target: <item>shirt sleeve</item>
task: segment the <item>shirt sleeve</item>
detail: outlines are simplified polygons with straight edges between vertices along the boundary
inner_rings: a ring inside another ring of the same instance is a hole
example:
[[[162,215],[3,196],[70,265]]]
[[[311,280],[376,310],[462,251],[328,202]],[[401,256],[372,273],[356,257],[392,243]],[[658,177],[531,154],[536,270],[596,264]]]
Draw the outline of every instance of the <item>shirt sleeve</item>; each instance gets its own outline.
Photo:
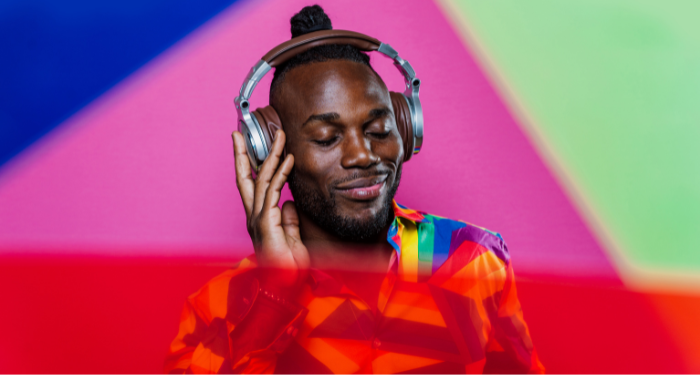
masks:
[[[539,358],[532,342],[528,328],[523,317],[523,312],[517,294],[512,263],[508,262],[506,269],[506,279],[495,310],[490,313],[493,327],[486,349],[486,363],[484,369],[484,373],[544,373],[545,369]]]
[[[270,373],[274,371],[277,356],[291,343],[306,314],[306,309],[299,307],[298,311],[284,314],[282,320],[278,319],[276,324],[245,329],[246,318],[254,307],[263,304],[273,309],[279,308],[274,301],[266,300],[259,291],[255,269],[248,264],[239,264],[235,269],[227,271],[210,281],[201,289],[187,299],[180,318],[179,330],[169,349],[164,368],[166,373]],[[249,344],[254,341],[250,336],[260,332],[266,329],[274,338],[269,343],[259,344],[257,348]]]

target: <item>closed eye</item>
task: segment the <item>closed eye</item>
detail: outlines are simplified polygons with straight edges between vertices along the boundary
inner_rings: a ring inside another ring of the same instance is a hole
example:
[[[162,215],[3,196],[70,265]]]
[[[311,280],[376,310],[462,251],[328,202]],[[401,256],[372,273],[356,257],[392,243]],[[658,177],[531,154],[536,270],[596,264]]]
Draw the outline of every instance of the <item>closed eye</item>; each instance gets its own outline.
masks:
[[[378,133],[376,132],[368,133],[372,136],[379,139],[384,139],[388,137],[390,133],[390,131],[383,133]]]
[[[338,138],[337,136],[335,137],[333,137],[327,140],[314,140],[313,142],[323,147],[327,147],[335,143]]]

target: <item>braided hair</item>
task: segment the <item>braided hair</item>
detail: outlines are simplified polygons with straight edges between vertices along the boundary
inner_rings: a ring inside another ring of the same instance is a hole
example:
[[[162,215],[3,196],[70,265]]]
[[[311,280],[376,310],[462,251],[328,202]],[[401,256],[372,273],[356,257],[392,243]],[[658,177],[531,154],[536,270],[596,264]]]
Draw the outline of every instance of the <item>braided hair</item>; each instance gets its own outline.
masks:
[[[317,46],[299,54],[282,64],[276,67],[271,85],[270,94],[270,103],[272,104],[275,96],[276,90],[284,79],[287,72],[296,67],[309,64],[316,62],[322,62],[332,60],[346,60],[356,62],[367,66],[371,68],[369,56],[355,47],[347,44],[331,44],[325,45]],[[332,24],[330,18],[319,5],[305,6],[301,11],[293,16],[290,21],[291,25],[291,33],[293,38],[312,32],[322,30],[332,30]]]

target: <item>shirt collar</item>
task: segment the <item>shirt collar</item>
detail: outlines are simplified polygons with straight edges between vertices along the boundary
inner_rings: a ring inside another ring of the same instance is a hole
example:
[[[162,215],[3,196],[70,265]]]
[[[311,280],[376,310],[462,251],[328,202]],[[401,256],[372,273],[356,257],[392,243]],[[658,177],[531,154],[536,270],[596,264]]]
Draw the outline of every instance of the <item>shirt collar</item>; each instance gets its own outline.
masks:
[[[423,214],[415,210],[406,207],[392,200],[392,205],[394,212],[396,218],[391,226],[386,240],[394,247],[395,251],[390,260],[388,271],[388,275],[396,275],[398,271],[398,265],[401,254],[400,245],[400,235],[398,232],[398,226],[397,219],[400,218],[409,220],[415,223],[424,223],[428,221]],[[321,296],[336,295],[340,293],[350,291],[337,281],[337,280],[321,270],[311,269],[309,274],[313,289],[315,294]]]
[[[416,223],[423,223],[427,221],[422,213],[412,209],[406,207],[398,203],[394,200],[392,200],[392,203],[395,216],[407,219],[412,221]]]

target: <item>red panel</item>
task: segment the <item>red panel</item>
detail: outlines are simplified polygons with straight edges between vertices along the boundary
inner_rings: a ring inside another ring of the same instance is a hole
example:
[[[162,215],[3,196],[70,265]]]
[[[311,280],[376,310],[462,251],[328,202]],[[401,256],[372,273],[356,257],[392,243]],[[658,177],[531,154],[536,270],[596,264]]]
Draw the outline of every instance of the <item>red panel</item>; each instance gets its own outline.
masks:
[[[652,295],[651,298],[663,319],[663,321],[682,348],[688,367],[689,372],[694,373],[700,373],[700,295],[696,294],[682,294],[662,294]]]
[[[160,373],[169,343],[176,335],[181,310],[186,297],[201,287],[206,281],[224,270],[224,266],[209,266],[190,261],[132,261],[108,259],[82,260],[55,259],[51,260],[29,261],[3,259],[0,263],[0,293],[3,299],[0,321],[4,322],[4,331],[0,338],[0,373]]]
[[[541,359],[549,373],[682,373],[687,372],[680,349],[661,319],[648,295],[632,292],[614,283],[607,285],[602,281],[558,280],[549,279],[545,282],[518,280],[518,292],[524,312],[524,316]]]
[[[227,267],[224,262],[195,260],[93,259],[13,259],[3,258],[0,262],[0,291],[3,301],[0,317],[4,331],[0,338],[0,373],[159,373],[170,340],[175,336],[179,317],[185,298]],[[647,296],[625,290],[617,284],[611,285],[570,280],[566,283],[553,280],[535,282],[521,277],[518,282],[518,290],[533,339],[548,372],[675,373],[687,371],[679,350]]]

